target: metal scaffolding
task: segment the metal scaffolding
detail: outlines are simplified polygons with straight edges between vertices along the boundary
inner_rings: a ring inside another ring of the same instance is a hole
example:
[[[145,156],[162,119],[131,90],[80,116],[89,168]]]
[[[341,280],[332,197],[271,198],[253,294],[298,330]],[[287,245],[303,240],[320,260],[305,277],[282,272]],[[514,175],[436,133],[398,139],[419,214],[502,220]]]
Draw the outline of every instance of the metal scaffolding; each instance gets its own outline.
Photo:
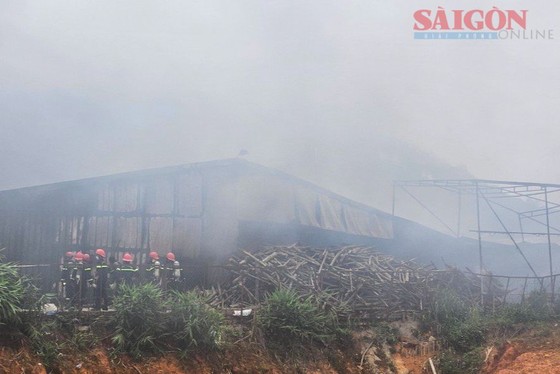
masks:
[[[483,273],[483,234],[496,234],[508,237],[522,257],[535,277],[539,276],[524,253],[514,236],[521,235],[521,241],[525,241],[525,236],[543,236],[547,237],[550,276],[553,277],[552,248],[551,237],[560,235],[560,228],[551,225],[551,216],[560,212],[560,203],[552,201],[550,197],[553,193],[560,192],[560,185],[526,182],[520,182],[474,179],[467,180],[413,180],[395,181],[393,185],[393,191],[392,214],[395,215],[396,201],[397,192],[402,190],[439,222],[447,230],[457,237],[461,236],[461,217],[465,196],[471,196],[475,198],[476,220],[477,228],[469,231],[477,234],[478,242],[480,272]],[[457,195],[457,216],[456,229],[452,228],[450,224],[441,218],[424,202],[419,199],[410,189],[415,188],[427,188],[425,187],[444,190]],[[481,227],[481,204],[485,204],[499,225],[500,230],[486,230]],[[519,227],[517,230],[509,230],[499,211],[506,211],[511,215],[516,215]],[[528,222],[543,229],[528,231],[524,229]],[[481,281],[481,296],[484,290]],[[517,200],[517,204],[511,204],[512,200]]]

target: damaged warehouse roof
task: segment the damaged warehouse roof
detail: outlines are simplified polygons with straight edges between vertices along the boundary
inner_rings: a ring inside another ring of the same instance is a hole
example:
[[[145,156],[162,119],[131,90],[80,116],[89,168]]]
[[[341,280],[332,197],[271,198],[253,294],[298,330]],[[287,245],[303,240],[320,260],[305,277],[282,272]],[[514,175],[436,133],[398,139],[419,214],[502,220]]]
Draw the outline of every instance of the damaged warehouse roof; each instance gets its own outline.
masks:
[[[228,159],[132,172],[0,192],[0,247],[5,247],[8,259],[28,263],[57,263],[62,253],[69,250],[86,251],[101,247],[116,255],[125,251],[130,251],[142,257],[150,250],[173,251],[180,257],[189,259],[198,258],[210,263],[219,263],[240,247],[250,248],[266,244],[285,244],[297,242],[326,245],[336,245],[350,242],[369,243],[373,240],[393,239],[393,221],[391,215],[351,200],[290,175],[240,159]]]

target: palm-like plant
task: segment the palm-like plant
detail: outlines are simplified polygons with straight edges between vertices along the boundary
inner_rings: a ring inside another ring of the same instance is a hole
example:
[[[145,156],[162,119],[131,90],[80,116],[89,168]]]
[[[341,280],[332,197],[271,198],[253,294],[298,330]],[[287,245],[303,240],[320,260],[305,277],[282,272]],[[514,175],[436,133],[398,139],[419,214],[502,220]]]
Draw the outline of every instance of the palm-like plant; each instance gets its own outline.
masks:
[[[186,293],[178,292],[174,292],[170,294],[169,303],[170,312],[167,318],[167,329],[178,344],[179,348],[187,350],[197,347],[198,348],[214,349],[218,347],[224,331],[224,327],[225,319],[222,313],[208,305],[207,300],[194,291],[190,291]]]
[[[114,333],[112,339],[117,351],[125,352],[130,354],[137,359],[145,352],[152,352],[158,349],[158,339],[163,335],[163,319],[166,309],[166,305],[161,289],[152,284],[148,283],[140,286],[132,286],[122,285],[118,293],[113,302],[115,312],[112,316],[110,323],[114,329]]]
[[[270,342],[285,345],[300,345],[305,343],[318,342],[328,344],[336,339],[338,333],[342,331],[334,312],[322,309],[318,304],[316,298],[311,296],[301,297],[295,290],[281,289],[270,294],[263,304],[257,316],[257,323],[264,335]]]
[[[21,308],[21,303],[25,295],[26,289],[26,284],[23,278],[20,276],[14,263],[6,262],[0,262],[0,323],[5,323],[17,319],[17,315]]]

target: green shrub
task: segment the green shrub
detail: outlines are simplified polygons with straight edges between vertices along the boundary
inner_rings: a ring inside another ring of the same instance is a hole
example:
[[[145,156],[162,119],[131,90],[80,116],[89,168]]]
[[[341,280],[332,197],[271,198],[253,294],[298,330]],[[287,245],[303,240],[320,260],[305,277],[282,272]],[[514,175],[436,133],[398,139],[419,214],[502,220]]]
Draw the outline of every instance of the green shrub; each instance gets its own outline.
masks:
[[[19,324],[19,332],[27,337],[29,344],[33,351],[41,360],[48,372],[59,372],[58,364],[60,356],[68,351],[73,352],[77,350],[85,352],[94,347],[98,342],[97,337],[90,331],[79,331],[78,327],[79,319],[79,313],[66,313],[47,316],[38,311],[34,311],[23,314]]]
[[[506,329],[515,324],[536,322],[549,320],[556,317],[554,308],[549,302],[549,298],[546,293],[532,292],[523,303],[515,304],[509,304],[502,306],[494,316],[493,323],[500,328]]]
[[[526,323],[530,322],[535,321],[538,317],[532,309],[526,304],[522,303],[523,304],[511,304],[505,305],[497,311],[495,315],[493,320],[497,327],[504,328],[508,328],[515,324],[522,323]]]
[[[433,316],[439,323],[445,324],[449,322],[462,321],[467,319],[471,312],[471,308],[458,294],[455,290],[448,288],[438,290],[434,298],[432,310]]]
[[[95,347],[99,342],[98,338],[90,331],[80,331],[75,328],[67,340],[67,344],[74,349],[84,352],[86,352]]]
[[[56,317],[45,318],[40,316],[37,318],[24,322],[24,333],[29,339],[33,350],[36,355],[41,358],[43,365],[48,369],[52,368],[56,363],[63,344],[58,341],[57,336],[60,325]]]
[[[465,300],[458,294],[456,290],[448,288],[438,290],[434,297],[433,302],[428,314],[423,316],[421,322],[424,331],[431,329],[435,330],[434,325],[439,327],[440,335],[454,352],[463,353],[468,352],[484,343],[487,329],[487,320],[481,314],[480,309],[476,306],[471,304]]]
[[[399,342],[399,331],[397,328],[393,327],[386,322],[379,322],[374,324],[372,328],[375,333],[375,345],[380,347],[384,344],[387,344],[393,346]]]
[[[525,301],[525,303],[533,312],[536,320],[541,321],[548,320],[555,317],[554,309],[550,302],[550,297],[544,292],[533,291],[529,295]]]
[[[463,353],[467,352],[482,345],[485,341],[485,337],[486,329],[482,321],[477,318],[471,318],[465,321],[445,324],[442,328],[442,335],[447,342],[456,352]]]
[[[15,265],[15,264],[7,262],[0,262],[0,324],[17,321],[18,313],[21,309],[21,303],[24,298],[26,291],[26,282],[19,274]]]
[[[132,286],[122,285],[119,292],[113,300],[113,304],[115,311],[110,320],[110,324],[114,331],[112,340],[115,345],[116,352],[125,352],[130,354],[137,359],[145,352],[155,352],[158,348],[157,341],[163,335],[164,314],[166,310],[166,304],[161,289],[151,283],[139,286]]]
[[[302,298],[293,290],[282,289],[274,292],[266,298],[257,315],[257,324],[262,331],[265,338],[272,343],[291,346],[312,342],[326,344],[333,342],[342,331],[334,312],[330,312],[320,308],[313,297]]]
[[[476,348],[464,354],[459,355],[449,351],[445,351],[440,354],[438,358],[438,373],[445,374],[475,374],[479,373],[483,363],[482,348]]]
[[[166,326],[167,330],[181,349],[189,350],[195,347],[211,349],[218,348],[225,326],[225,319],[223,315],[215,309],[209,306],[206,299],[198,294],[194,291],[183,293],[174,291],[170,294],[169,301],[169,307],[170,311],[166,318]]]

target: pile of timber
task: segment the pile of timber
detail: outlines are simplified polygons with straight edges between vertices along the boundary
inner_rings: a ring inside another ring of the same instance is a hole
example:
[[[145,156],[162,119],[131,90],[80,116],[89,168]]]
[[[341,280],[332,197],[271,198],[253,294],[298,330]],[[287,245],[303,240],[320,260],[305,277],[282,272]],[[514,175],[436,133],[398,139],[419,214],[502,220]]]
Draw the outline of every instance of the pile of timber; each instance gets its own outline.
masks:
[[[446,269],[438,272],[436,278],[437,289],[451,289],[468,305],[475,305],[480,304],[481,286],[484,294],[484,304],[487,306],[496,306],[505,303],[505,298],[508,292],[507,288],[505,289],[500,277],[494,277],[491,273],[487,272],[482,276],[474,272],[467,267],[465,270],[461,270],[456,267],[446,265]]]
[[[414,311],[421,309],[432,289],[436,269],[434,265],[421,265],[411,261],[402,261],[381,253],[372,247],[360,246],[350,246],[322,249],[294,245],[267,247],[253,252],[243,251],[238,256],[231,258],[227,267],[234,275],[227,289],[218,290],[219,298],[221,306],[240,305],[258,305],[268,293],[276,289],[285,288],[295,289],[304,296],[315,296],[334,308],[344,308],[354,315],[359,314],[386,316],[399,312]]]
[[[369,246],[352,246],[320,248],[293,245],[268,247],[255,251],[242,251],[239,255],[232,257],[226,267],[233,275],[231,281],[211,293],[210,299],[214,305],[224,307],[257,307],[273,290],[286,288],[293,289],[303,296],[312,296],[347,316],[377,317],[386,318],[393,316],[402,316],[402,313],[421,311],[435,300],[438,289],[447,288],[454,289],[462,300],[473,305],[480,301],[480,276],[469,270],[464,271],[448,266],[443,270],[438,270],[434,264],[422,265],[412,261],[398,260]],[[492,302],[505,300],[505,291],[499,281],[488,282],[484,277],[485,302],[489,302],[488,295],[492,295]]]

